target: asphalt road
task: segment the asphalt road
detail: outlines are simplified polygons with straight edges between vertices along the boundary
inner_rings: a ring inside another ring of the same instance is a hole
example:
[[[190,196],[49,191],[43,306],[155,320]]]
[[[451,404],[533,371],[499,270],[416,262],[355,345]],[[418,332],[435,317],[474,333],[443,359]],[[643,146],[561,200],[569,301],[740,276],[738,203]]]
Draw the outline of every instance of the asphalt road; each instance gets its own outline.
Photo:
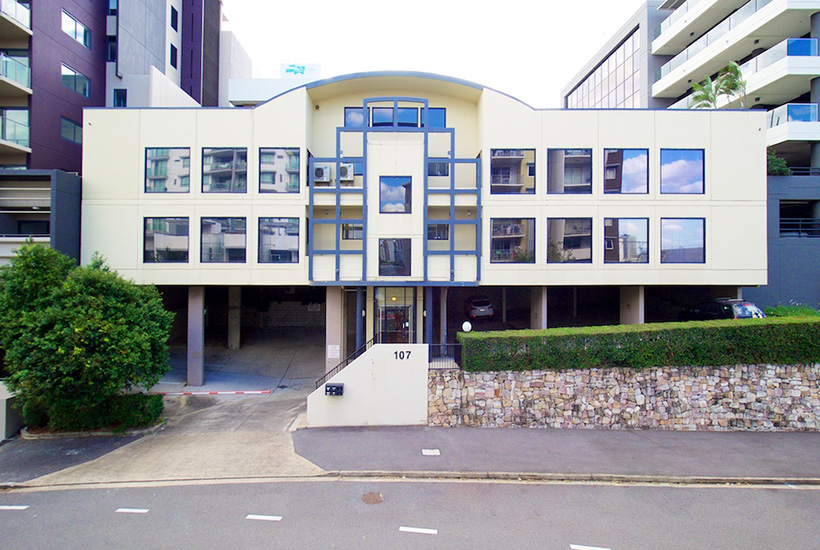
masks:
[[[511,483],[364,481],[326,481],[127,488],[106,488],[48,491],[13,490],[0,493],[0,521],[3,549],[174,548],[380,548],[403,549],[444,548],[526,548],[576,550],[599,549],[626,550],[816,549],[820,548],[820,488],[811,486],[772,488],[574,485]],[[383,501],[370,504],[362,501],[367,492],[382,494]]]

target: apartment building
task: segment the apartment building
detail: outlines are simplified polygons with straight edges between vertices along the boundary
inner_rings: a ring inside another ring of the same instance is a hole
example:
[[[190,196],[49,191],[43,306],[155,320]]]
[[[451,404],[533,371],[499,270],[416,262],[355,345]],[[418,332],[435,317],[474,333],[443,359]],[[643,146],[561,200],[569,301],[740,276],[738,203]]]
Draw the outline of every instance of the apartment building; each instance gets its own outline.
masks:
[[[538,110],[482,85],[437,75],[399,72],[349,75],[301,85],[262,104],[244,109],[87,109],[85,115],[82,261],[99,250],[125,278],[158,285],[175,308],[188,333],[188,383],[202,384],[204,327],[223,326],[229,347],[237,347],[249,331],[299,325],[323,327],[328,371],[365,342],[451,343],[477,294],[493,303],[499,329],[603,323],[633,323],[676,317],[682,293],[692,298],[737,293],[739,287],[762,284],[766,281],[765,113],[752,111]]]
[[[744,289],[744,296],[766,306],[796,302],[820,307],[820,287],[816,275],[820,267],[820,125],[817,112],[820,99],[820,56],[817,43],[820,36],[820,3],[783,0],[670,0],[647,2],[563,89],[562,105],[566,108],[621,108],[625,107],[687,109],[692,105],[693,85],[713,77],[730,62],[738,62],[747,85],[745,97],[717,97],[717,108],[745,108],[766,111],[766,146],[789,164],[792,175],[768,178],[768,255],[769,277],[766,285]]]
[[[76,174],[82,169],[83,109],[93,107],[216,105],[219,91],[219,53],[221,9],[219,0],[69,0],[51,1],[1,0],[0,5],[0,179],[0,262],[5,262],[28,235],[79,258],[80,185]],[[247,55],[231,36],[222,35],[231,41],[230,55],[251,74]],[[152,181],[166,186],[158,173]],[[188,185],[178,180],[167,185]],[[66,237],[71,235],[74,241],[69,247]]]

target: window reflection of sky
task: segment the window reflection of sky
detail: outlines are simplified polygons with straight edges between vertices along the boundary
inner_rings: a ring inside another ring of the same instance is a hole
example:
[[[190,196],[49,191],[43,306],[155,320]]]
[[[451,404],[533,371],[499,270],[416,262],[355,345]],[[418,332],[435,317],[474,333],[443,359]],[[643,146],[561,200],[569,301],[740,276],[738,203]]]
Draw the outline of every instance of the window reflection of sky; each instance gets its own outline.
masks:
[[[661,153],[661,192],[675,194],[702,194],[704,190],[704,150],[686,150],[664,149]]]
[[[624,149],[623,154],[622,177],[622,193],[648,193],[648,151],[644,149]]]
[[[704,220],[699,218],[697,219],[662,219],[662,249],[691,248],[703,247],[704,241]]]
[[[411,178],[408,176],[382,176],[380,179],[380,212],[385,213],[407,213],[411,212],[410,195],[410,188]]]

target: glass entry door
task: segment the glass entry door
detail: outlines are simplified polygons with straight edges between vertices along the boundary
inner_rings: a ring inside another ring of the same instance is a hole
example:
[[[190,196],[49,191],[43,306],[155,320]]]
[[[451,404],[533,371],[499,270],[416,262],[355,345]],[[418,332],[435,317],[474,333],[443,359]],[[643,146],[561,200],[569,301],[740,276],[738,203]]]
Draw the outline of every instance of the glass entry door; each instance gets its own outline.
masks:
[[[375,337],[376,343],[415,343],[415,306],[416,288],[390,287],[376,287],[374,296],[375,314]]]

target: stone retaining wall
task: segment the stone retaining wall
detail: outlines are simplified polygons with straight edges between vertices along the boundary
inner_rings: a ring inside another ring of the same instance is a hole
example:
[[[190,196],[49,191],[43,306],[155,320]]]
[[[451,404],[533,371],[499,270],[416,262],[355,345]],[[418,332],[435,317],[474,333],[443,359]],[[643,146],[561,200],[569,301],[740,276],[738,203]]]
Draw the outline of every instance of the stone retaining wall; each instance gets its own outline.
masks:
[[[595,428],[612,429],[717,430],[786,431],[820,429],[820,364],[787,366],[765,365],[742,365],[718,368],[702,368],[608,369],[471,373],[458,370],[430,370],[428,386],[428,422],[430,426]]]

